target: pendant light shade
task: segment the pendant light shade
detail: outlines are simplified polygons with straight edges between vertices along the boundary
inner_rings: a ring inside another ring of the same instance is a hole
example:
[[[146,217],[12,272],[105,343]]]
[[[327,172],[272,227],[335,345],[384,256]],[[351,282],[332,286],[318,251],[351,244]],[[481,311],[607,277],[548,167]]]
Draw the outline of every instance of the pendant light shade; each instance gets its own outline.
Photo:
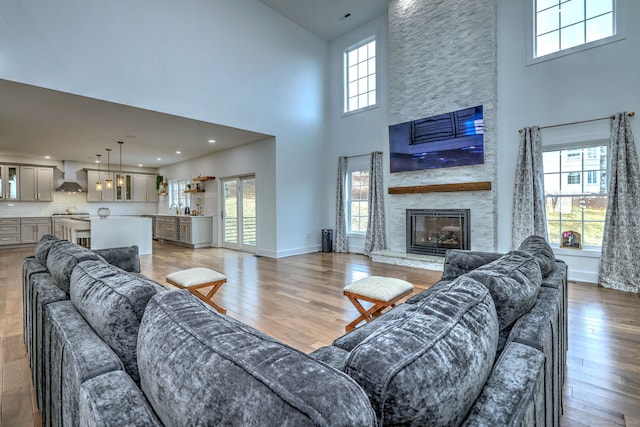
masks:
[[[98,180],[96,183],[96,191],[101,192],[102,190],[102,182],[101,177],[100,162],[101,154],[97,154],[98,161],[97,159],[97,161],[99,170],[98,171]]]
[[[105,181],[105,188],[109,190],[113,188],[113,181],[112,176],[110,173],[110,152],[113,149],[107,148],[108,163],[107,178]]]
[[[124,176],[122,173],[122,145],[125,143],[122,141],[118,141],[120,154],[120,164],[119,173],[117,179],[117,183],[118,187],[122,187],[124,184]]]

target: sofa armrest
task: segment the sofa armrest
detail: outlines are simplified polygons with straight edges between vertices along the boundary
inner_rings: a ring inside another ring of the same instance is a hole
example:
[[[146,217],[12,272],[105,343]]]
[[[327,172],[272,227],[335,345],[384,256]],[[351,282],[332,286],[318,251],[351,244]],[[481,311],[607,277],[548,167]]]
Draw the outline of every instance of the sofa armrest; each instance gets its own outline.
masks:
[[[544,398],[543,393],[544,371],[544,355],[540,351],[523,344],[510,342],[505,348],[493,369],[479,396],[474,403],[462,426],[491,426],[496,425],[512,427],[534,425],[545,425]]]
[[[85,426],[105,427],[112,426],[162,426],[141,391],[124,371],[112,371],[84,382],[81,386],[79,396],[79,426]]]
[[[486,252],[462,250],[448,250],[445,254],[444,266],[442,280],[452,280],[481,266],[494,261],[501,257],[504,254],[490,252]]]

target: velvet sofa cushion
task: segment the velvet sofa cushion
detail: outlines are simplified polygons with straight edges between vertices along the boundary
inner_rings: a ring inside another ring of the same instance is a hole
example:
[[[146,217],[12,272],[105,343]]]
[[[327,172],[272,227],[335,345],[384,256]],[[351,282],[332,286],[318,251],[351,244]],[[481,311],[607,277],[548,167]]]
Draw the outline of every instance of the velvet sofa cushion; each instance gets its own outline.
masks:
[[[180,426],[203,425],[240,425],[285,426],[319,425],[336,426],[374,426],[376,419],[366,395],[355,382],[344,374],[239,322],[216,312],[184,289],[160,293],[152,298],[147,307],[140,327],[138,345],[138,361],[142,390],[159,418],[165,425]]]
[[[34,252],[35,257],[41,264],[46,265],[48,254],[51,248],[57,243],[61,241],[61,240],[52,235],[44,235],[39,241],[35,249],[35,254]]]
[[[498,337],[498,321],[492,298],[487,288],[477,281],[464,275],[449,284],[446,289],[430,294],[420,302],[410,306],[405,315],[383,325],[353,349],[345,361],[344,371],[365,390],[378,417],[378,425],[459,425],[486,381],[494,362]]]
[[[88,380],[81,385],[79,399],[79,426],[109,427],[113,426],[144,427],[162,426],[141,391],[124,371],[111,371]]]
[[[71,300],[73,304],[96,332],[113,350],[121,359],[127,372],[135,382],[139,381],[136,352],[139,326],[146,306],[150,298],[165,289],[150,280],[146,280],[100,261],[86,261],[78,264],[71,275]]]
[[[441,280],[446,280],[451,281],[464,274],[484,265],[494,261],[502,255],[498,253],[463,250],[446,250],[443,268],[443,274]]]
[[[138,246],[135,245],[131,246],[92,250],[106,260],[109,264],[114,265],[127,272],[140,273],[141,271]]]
[[[344,367],[344,362],[347,357],[349,353],[348,351],[336,346],[330,345],[332,346],[325,346],[315,350],[308,355],[316,360],[317,360],[327,364],[337,370],[342,371]]]
[[[65,293],[69,294],[70,290],[70,281],[71,273],[79,262],[90,260],[102,260],[98,255],[91,251],[78,245],[65,241],[60,241],[51,247],[48,253],[46,265],[52,277],[55,284],[62,289]]]
[[[537,235],[531,235],[522,242],[518,248],[518,250],[528,253],[534,256],[540,267],[543,278],[548,276],[555,264],[555,254],[545,238]]]
[[[465,275],[478,281],[488,288],[494,301],[501,331],[506,330],[516,320],[531,309],[535,303],[542,280],[540,269],[536,259],[528,253],[517,251],[512,251],[502,256],[497,260],[473,270]]]

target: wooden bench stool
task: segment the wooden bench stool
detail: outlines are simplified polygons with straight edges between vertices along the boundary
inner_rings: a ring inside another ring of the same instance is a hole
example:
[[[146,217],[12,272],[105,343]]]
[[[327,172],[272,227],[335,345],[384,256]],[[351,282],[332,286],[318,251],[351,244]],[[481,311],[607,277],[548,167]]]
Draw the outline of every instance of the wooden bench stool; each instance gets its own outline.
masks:
[[[226,309],[224,309],[211,300],[214,295],[227,280],[225,275],[216,271],[202,267],[193,268],[179,271],[170,274],[166,276],[166,281],[175,286],[182,289],[186,289],[222,314],[226,314]],[[206,295],[198,291],[200,288],[213,287]]]
[[[386,307],[395,307],[395,303],[404,297],[412,293],[414,288],[412,284],[406,281],[400,279],[376,276],[370,276],[356,281],[344,288],[343,293],[349,299],[361,315],[345,327],[346,332],[352,331],[362,321],[370,322],[376,316],[380,314]],[[365,301],[373,304],[369,309],[365,309],[362,305],[360,301]]]

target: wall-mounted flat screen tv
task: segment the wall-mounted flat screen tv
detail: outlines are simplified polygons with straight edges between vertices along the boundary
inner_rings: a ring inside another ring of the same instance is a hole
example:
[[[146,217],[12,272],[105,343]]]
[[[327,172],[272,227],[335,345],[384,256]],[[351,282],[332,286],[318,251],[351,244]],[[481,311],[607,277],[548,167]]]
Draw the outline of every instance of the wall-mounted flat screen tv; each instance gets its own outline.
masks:
[[[483,106],[478,106],[390,126],[389,127],[390,155],[390,173],[442,168],[474,165],[484,163],[483,118]]]

